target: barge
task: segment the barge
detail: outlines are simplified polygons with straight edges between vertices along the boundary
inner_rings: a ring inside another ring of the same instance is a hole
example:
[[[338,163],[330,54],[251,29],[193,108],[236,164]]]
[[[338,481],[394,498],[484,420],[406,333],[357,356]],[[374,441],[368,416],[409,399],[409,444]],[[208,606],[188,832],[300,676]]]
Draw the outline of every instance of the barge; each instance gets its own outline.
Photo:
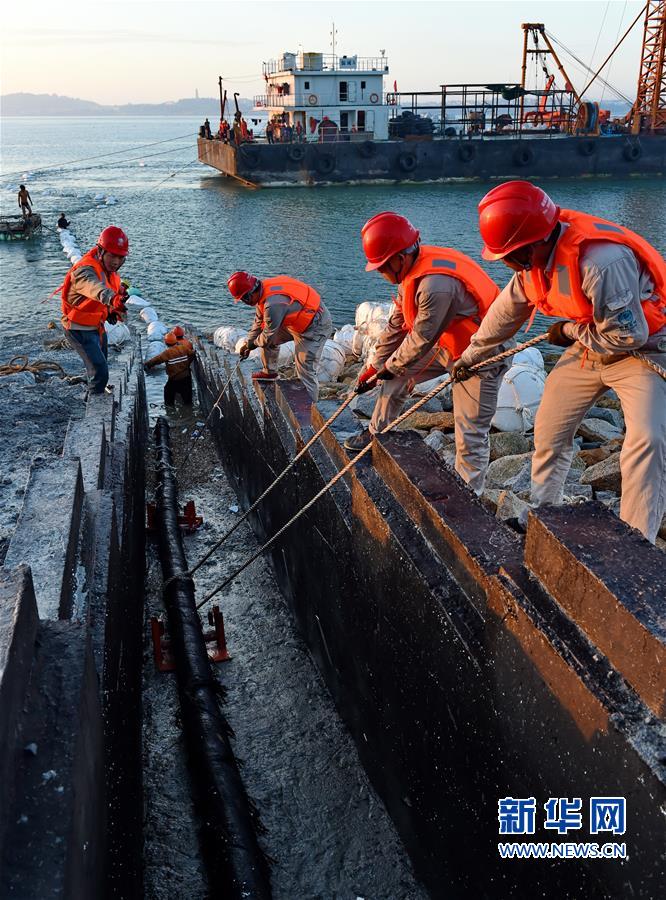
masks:
[[[666,1],[646,3],[642,57],[637,94],[626,115],[616,118],[587,97],[589,89],[600,77],[603,65],[580,92],[575,89],[556,50],[556,40],[541,23],[523,23],[523,58],[519,83],[440,85],[437,91],[400,93],[394,80],[392,92],[384,89],[390,66],[383,50],[380,57],[339,56],[320,53],[286,53],[263,64],[265,93],[254,98],[255,108],[268,114],[267,134],[256,137],[245,129],[223,127],[227,94],[221,97],[221,128],[216,136],[202,126],[198,139],[198,160],[249,186],[267,186],[448,181],[482,179],[662,175],[666,167],[666,82],[664,78],[664,49],[666,45]],[[533,60],[545,80],[542,85],[529,85],[527,73]],[[235,120],[242,122],[237,105]]]

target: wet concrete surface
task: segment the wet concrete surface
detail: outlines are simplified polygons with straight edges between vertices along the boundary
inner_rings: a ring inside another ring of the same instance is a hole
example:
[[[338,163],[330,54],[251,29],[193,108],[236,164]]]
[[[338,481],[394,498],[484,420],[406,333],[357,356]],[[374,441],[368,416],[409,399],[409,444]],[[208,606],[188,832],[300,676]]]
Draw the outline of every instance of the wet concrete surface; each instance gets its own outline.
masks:
[[[368,781],[354,745],[295,626],[266,561],[261,558],[215,599],[224,613],[231,661],[217,666],[220,680],[228,690],[224,712],[235,732],[234,747],[245,783],[268,833],[260,841],[273,861],[272,882],[274,898],[349,898],[413,900],[427,896],[412,875],[410,863],[386,811]],[[154,674],[147,660],[144,686],[146,757],[146,897],[206,897],[193,839],[189,787],[182,763],[183,740],[177,725],[177,701],[174,676]],[[237,518],[237,502],[208,437],[196,449],[180,478],[182,501],[193,499],[205,522],[202,530],[186,539],[185,548],[190,564],[199,559]],[[195,577],[199,600],[258,547],[250,528],[243,524]],[[172,422],[171,435],[175,458],[182,458],[184,419],[177,426]],[[151,560],[149,579],[154,584],[157,563]],[[148,607],[159,605],[154,593],[148,599]]]

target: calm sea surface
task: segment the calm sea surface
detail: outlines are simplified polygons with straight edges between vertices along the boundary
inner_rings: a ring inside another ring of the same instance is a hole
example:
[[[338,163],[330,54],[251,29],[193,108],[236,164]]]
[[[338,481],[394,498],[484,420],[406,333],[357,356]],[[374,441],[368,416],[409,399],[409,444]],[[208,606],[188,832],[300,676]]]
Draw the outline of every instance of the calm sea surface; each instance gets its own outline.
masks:
[[[365,299],[390,299],[390,289],[378,276],[365,273],[358,231],[369,216],[388,208],[406,215],[419,227],[426,242],[453,246],[481,261],[475,206],[488,188],[485,183],[247,190],[196,161],[197,118],[14,118],[1,120],[2,178],[0,182],[0,213],[17,214],[16,190],[24,180],[45,223],[54,229],[60,211],[66,212],[82,252],[93,245],[101,229],[110,223],[124,227],[130,238],[131,254],[122,271],[154,304],[167,325],[186,320],[207,331],[221,324],[249,324],[251,311],[232,303],[224,283],[232,270],[245,268],[262,275],[287,273],[309,282],[321,292],[338,326],[353,320],[355,305]],[[0,243],[0,324],[5,334],[30,332],[42,327],[49,318],[57,318],[58,303],[39,304],[61,281],[69,265],[54,230],[27,242]],[[666,181],[659,179],[550,180],[545,186],[557,203],[613,219],[637,231],[666,253]],[[508,279],[505,267],[484,265],[501,286]],[[101,194],[118,198],[115,206],[101,205],[94,197]],[[108,153],[115,155],[68,165],[64,163]],[[136,150],[136,146],[174,138],[178,140]]]

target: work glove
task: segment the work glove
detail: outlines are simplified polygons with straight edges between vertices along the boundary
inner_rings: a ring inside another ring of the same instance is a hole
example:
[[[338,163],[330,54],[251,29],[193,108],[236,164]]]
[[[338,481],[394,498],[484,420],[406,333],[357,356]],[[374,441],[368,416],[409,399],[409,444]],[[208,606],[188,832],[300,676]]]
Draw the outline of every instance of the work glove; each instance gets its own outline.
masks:
[[[248,358],[252,350],[256,348],[256,345],[251,341],[245,341],[241,346],[239,352],[240,358],[244,360]]]
[[[359,375],[355,390],[356,394],[362,394],[374,388],[376,384],[377,369],[370,365]]]
[[[382,367],[382,369],[378,371],[376,376],[377,380],[391,380],[396,376],[392,372],[385,367]]]
[[[454,362],[451,372],[451,377],[454,382],[461,383],[467,380],[475,374],[475,373],[471,371],[471,367],[463,364],[461,359],[459,359]]]
[[[556,346],[568,347],[574,344],[575,340],[568,337],[564,332],[564,328],[568,323],[564,320],[559,320],[551,325],[547,332],[548,336],[548,342]]]
[[[110,325],[115,325],[118,321],[118,314],[112,310],[108,312],[106,320]]]
[[[127,308],[125,304],[125,300],[127,296],[126,291],[119,291],[113,298],[111,302],[111,309],[109,315],[109,321],[111,321],[111,316],[115,316],[113,324],[118,320],[122,321],[127,312]]]

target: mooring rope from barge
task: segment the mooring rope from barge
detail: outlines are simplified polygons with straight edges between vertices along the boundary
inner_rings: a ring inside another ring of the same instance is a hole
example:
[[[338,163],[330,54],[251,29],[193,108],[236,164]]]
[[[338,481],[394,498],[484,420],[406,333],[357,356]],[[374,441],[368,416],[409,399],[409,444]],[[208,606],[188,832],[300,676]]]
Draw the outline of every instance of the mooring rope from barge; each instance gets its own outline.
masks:
[[[267,550],[306,512],[369,452],[373,446],[371,441],[355,456],[308,502],[245,562],[196,605],[198,610],[233,581],[260,556]],[[548,338],[548,334],[544,333],[470,367],[470,371],[477,371],[482,368],[499,363],[519,352],[542,342]],[[404,412],[382,429],[380,434],[388,433],[399,425],[451,383],[452,377],[437,385],[409,409]],[[223,543],[225,536],[191,569],[187,572],[172,577],[190,577]],[[317,434],[323,433],[323,427]]]

